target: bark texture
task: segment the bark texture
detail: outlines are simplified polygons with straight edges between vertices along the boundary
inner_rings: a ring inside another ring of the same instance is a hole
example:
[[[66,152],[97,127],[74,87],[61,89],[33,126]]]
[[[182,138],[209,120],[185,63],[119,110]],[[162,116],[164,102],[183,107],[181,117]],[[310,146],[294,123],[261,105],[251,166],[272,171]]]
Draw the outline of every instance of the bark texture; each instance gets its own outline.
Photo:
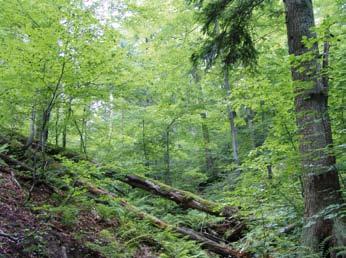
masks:
[[[324,214],[333,204],[335,208],[331,212],[336,213],[338,209],[343,203],[340,191],[340,186],[338,174],[335,165],[335,158],[331,151],[332,141],[332,135],[330,121],[328,114],[328,84],[323,82],[320,73],[320,67],[318,55],[318,47],[316,43],[312,48],[307,48],[303,41],[303,37],[314,38],[315,34],[311,31],[315,27],[312,2],[311,0],[284,0],[286,15],[286,20],[288,39],[289,53],[299,58],[303,54],[310,55],[311,58],[307,61],[301,62],[299,66],[293,64],[291,68],[296,91],[295,104],[300,140],[299,151],[301,155],[302,172],[302,176],[304,192],[305,214],[306,225],[303,231],[303,244],[315,252],[323,252],[324,257],[336,257],[336,253],[331,248],[345,244],[345,237],[340,234],[345,227],[345,223],[338,219],[326,219]]]

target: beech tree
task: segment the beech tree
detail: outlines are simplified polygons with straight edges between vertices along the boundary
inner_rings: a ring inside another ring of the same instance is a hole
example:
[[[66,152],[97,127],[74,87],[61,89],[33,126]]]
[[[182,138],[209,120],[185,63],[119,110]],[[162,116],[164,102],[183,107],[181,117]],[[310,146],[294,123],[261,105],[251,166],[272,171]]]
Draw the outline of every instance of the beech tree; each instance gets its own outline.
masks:
[[[328,64],[328,48],[324,48],[323,64],[320,63],[318,44],[312,41],[317,38],[314,29],[315,25],[312,0],[284,0],[286,16],[287,34],[289,53],[299,59],[298,64],[292,64],[292,77],[296,94],[295,100],[296,116],[299,133],[299,149],[301,158],[305,208],[304,217],[307,224],[304,228],[302,238],[304,244],[316,252],[322,248],[324,256],[330,253],[330,257],[336,257],[337,250],[335,247],[346,245],[345,228],[345,219],[337,217],[329,219],[327,215],[333,212],[337,213],[344,203],[342,198],[338,173],[335,164],[335,158],[332,148],[333,144],[331,126],[328,111],[328,78],[321,73],[322,65],[326,68]],[[308,46],[310,41],[313,46]]]

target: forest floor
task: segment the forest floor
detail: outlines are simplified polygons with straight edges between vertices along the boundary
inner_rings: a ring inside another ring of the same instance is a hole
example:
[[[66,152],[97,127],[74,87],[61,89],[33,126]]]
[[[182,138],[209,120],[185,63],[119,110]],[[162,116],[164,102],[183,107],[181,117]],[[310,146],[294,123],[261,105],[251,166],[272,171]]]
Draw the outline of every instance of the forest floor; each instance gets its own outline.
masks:
[[[39,257],[42,251],[40,247],[45,247],[46,256],[57,258],[64,257],[102,257],[98,253],[82,245],[83,241],[89,241],[93,242],[97,240],[96,233],[108,226],[99,222],[95,213],[84,213],[79,215],[78,222],[73,228],[67,228],[59,222],[59,218],[45,218],[34,213],[31,207],[38,207],[48,202],[52,193],[50,189],[43,185],[34,188],[31,196],[30,205],[26,202],[27,196],[23,189],[18,186],[12,176],[4,173],[0,173],[0,186],[1,190],[0,213],[0,231],[8,235],[8,237],[0,237],[0,254],[6,257]],[[88,233],[90,239],[76,240],[71,232],[82,231]]]
[[[200,243],[207,252],[202,252],[201,246],[191,241],[192,249],[188,248],[190,252],[201,252],[202,257],[218,257],[217,253],[224,257],[249,257],[246,253],[238,252],[227,245],[228,241],[222,237],[231,231],[238,237],[243,235],[239,230],[244,228],[242,222],[232,225],[239,220],[226,220],[220,224],[210,224],[205,232],[195,231],[182,225],[170,225],[132,205],[123,198],[105,188],[97,187],[97,179],[84,174],[86,169],[85,164],[92,170],[93,162],[79,157],[77,153],[68,152],[64,153],[57,149],[52,148],[51,152],[43,155],[35,151],[35,147],[25,147],[25,139],[17,135],[13,136],[0,136],[0,171],[0,258],[33,257],[65,258],[70,257],[78,258],[91,257],[117,257],[150,258],[159,257],[163,252],[171,256],[169,247],[165,246],[165,241],[181,241],[186,242],[183,236]],[[167,189],[172,190],[177,198],[184,192],[170,187],[144,178],[135,177],[150,185],[154,184],[155,189],[159,188],[170,193]],[[189,193],[189,198],[178,204],[187,206],[189,200],[201,205],[198,201],[209,205],[214,204]],[[161,238],[154,235],[162,231]],[[77,172],[79,165],[84,172]],[[79,159],[83,162],[80,166]]]
[[[111,229],[116,230],[118,223],[117,219],[107,220],[103,220],[96,210],[79,212],[74,223],[68,226],[63,223],[63,214],[55,213],[54,216],[37,207],[44,207],[48,205],[55,207],[59,207],[59,203],[51,196],[55,193],[49,187],[43,184],[34,187],[30,195],[30,200],[28,200],[28,193],[31,186],[31,182],[16,178],[14,174],[10,174],[8,169],[0,167],[0,187],[1,191],[0,200],[0,257],[8,258],[23,257],[44,257],[57,258],[74,257],[78,258],[93,257],[106,257],[85,244],[95,243],[102,246],[102,241],[107,241],[99,237],[99,233],[103,230]],[[135,252],[133,257],[138,258],[149,258],[156,257],[149,246],[143,245]]]

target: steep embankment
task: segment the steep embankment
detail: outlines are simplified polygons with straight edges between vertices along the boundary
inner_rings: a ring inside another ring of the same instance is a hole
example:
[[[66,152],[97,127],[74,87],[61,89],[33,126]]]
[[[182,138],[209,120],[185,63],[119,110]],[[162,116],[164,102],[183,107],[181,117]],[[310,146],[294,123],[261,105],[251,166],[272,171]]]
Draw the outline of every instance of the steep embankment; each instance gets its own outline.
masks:
[[[86,247],[83,242],[90,241],[92,242],[97,240],[96,238],[82,239],[77,240],[72,232],[81,231],[89,231],[91,236],[95,236],[95,233],[99,232],[107,225],[102,225],[94,213],[81,213],[78,217],[78,222],[71,228],[66,227],[61,221],[62,217],[46,217],[44,213],[35,211],[35,207],[49,204],[56,207],[60,204],[53,202],[51,196],[53,193],[47,186],[41,185],[34,187],[31,193],[31,200],[28,201],[27,188],[27,183],[6,172],[4,167],[0,167],[0,187],[1,191],[0,212],[0,240],[1,244],[0,249],[0,254],[6,257],[39,257],[46,256],[54,258],[69,257],[102,257],[99,253]]]
[[[30,172],[33,159],[33,150],[24,148],[20,137],[12,137],[2,135],[0,139],[1,152],[0,165],[0,257],[48,257],[52,258],[79,257],[157,257],[151,247],[143,241],[138,241],[136,246],[125,246],[122,239],[116,236],[115,232],[119,230],[119,220],[112,212],[112,208],[108,209],[96,200],[92,199],[87,193],[77,188],[68,189],[67,178],[56,178],[51,174],[63,169],[62,165],[47,154],[45,160],[47,167],[43,168],[51,178],[43,178],[41,168]],[[42,165],[41,157],[36,154],[38,168]],[[8,158],[22,163],[9,162]]]
[[[235,250],[227,244],[230,238],[223,238],[223,235],[232,231],[237,240],[242,234],[241,230],[244,226],[240,219],[232,218],[221,225],[226,227],[221,234],[216,232],[215,225],[210,226],[214,233],[196,231],[183,225],[172,225],[143,211],[127,202],[128,201],[114,193],[97,176],[84,172],[95,168],[94,164],[83,159],[82,164],[74,162],[71,158],[78,159],[78,155],[65,154],[58,149],[47,148],[47,153],[43,154],[37,150],[37,146],[25,147],[25,138],[16,135],[13,137],[5,136],[0,137],[0,144],[2,148],[0,152],[0,185],[1,189],[0,208],[0,254],[6,257],[146,257],[158,257],[160,253],[165,257],[178,256],[184,253],[188,255],[199,257],[216,257],[218,253],[223,257],[250,257],[246,253]],[[145,178],[136,177],[147,184],[154,185],[156,192],[151,189],[144,189],[169,199],[186,208],[191,208],[218,215],[226,215],[221,212],[224,208],[190,193],[179,190]],[[181,236],[186,236],[191,240],[199,242],[200,246],[186,241]],[[187,245],[175,254],[174,245]],[[57,158],[52,154],[61,154],[65,158]],[[199,246],[211,252],[203,252]],[[120,180],[128,184],[133,185],[125,180]],[[178,198],[172,200],[172,194]],[[158,191],[157,186],[162,190]],[[200,205],[190,205],[196,203]]]

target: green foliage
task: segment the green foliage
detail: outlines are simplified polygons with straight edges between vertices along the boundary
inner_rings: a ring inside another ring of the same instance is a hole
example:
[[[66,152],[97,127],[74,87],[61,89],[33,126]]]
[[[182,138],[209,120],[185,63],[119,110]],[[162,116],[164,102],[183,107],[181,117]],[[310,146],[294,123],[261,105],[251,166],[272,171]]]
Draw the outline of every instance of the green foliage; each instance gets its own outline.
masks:
[[[65,206],[52,207],[50,210],[51,213],[56,215],[58,217],[62,224],[68,227],[72,227],[73,226],[78,222],[78,218],[79,210],[76,206],[72,205],[63,205]]]
[[[102,204],[98,204],[96,205],[96,209],[97,213],[101,216],[101,218],[105,221],[118,217],[118,215],[116,209],[114,207],[110,207]]]
[[[142,244],[147,244],[163,257],[207,257],[198,244],[180,238],[168,231],[163,232],[127,213],[118,202],[107,197],[96,198],[75,184],[80,180],[104,188],[118,196],[121,188],[128,200],[137,207],[174,225],[186,225],[198,231],[209,222],[216,222],[220,220],[195,211],[185,210],[172,203],[129,188],[116,180],[117,174],[133,173],[158,180],[222,203],[241,207],[241,215],[248,218],[249,229],[244,238],[233,245],[237,248],[275,257],[315,256],[299,244],[301,226],[286,235],[277,233],[283,227],[293,223],[301,223],[303,208],[298,130],[295,121],[294,86],[291,81],[290,64],[301,68],[301,63],[317,57],[311,53],[296,57],[288,56],[283,5],[277,1],[250,0],[214,1],[201,0],[153,1],[109,1],[30,0],[12,1],[0,0],[1,7],[0,14],[0,122],[7,130],[33,136],[36,144],[43,127],[43,115],[49,113],[47,124],[49,147],[56,146],[63,152],[52,159],[38,149],[25,156],[25,162],[36,168],[37,176],[65,193],[64,197],[57,194],[52,195],[51,205],[35,207],[42,217],[52,216],[71,229],[75,226],[81,213],[95,211],[104,223],[120,220],[117,230],[103,230],[97,237],[100,241],[86,243],[88,247],[108,257],[131,257]],[[321,53],[326,41],[330,44],[329,65],[322,68],[318,76],[329,76],[329,114],[331,118],[335,153],[342,187],[345,188],[346,163],[345,104],[345,14],[343,1],[314,1],[317,25],[315,29],[317,38],[303,40],[307,48],[317,44]],[[234,111],[241,165],[233,162],[228,107]],[[8,146],[1,141],[0,154],[14,149],[19,158],[23,155],[23,144],[16,139],[11,139]],[[330,207],[318,214],[332,219],[345,216],[343,207]],[[38,244],[28,248],[28,252],[44,256],[44,241],[36,238]],[[224,88],[222,74],[226,64],[229,69],[230,94]],[[114,171],[114,179],[105,176],[109,170]],[[71,156],[70,150],[80,153]],[[321,62],[324,54],[318,57]]]
[[[29,230],[25,230],[24,235],[22,246],[23,246],[23,253],[27,255],[34,255],[44,257],[47,255],[47,241],[45,238],[45,233],[40,231],[36,232],[33,233],[32,231],[28,229]]]
[[[87,242],[86,245],[89,248],[98,252],[102,255],[106,257],[113,258],[122,258],[129,257],[131,254],[130,250],[126,248],[123,244],[119,243],[115,238],[113,233],[107,230],[102,230],[98,235],[98,241],[96,242]]]
[[[199,59],[204,60],[208,63],[207,67],[210,67],[215,61],[218,58],[222,59],[222,62],[227,65],[234,65],[240,63],[246,65],[252,64],[255,61],[257,54],[252,37],[250,26],[253,9],[260,5],[264,0],[258,0],[254,1],[250,0],[246,1],[218,1],[208,2],[204,5],[204,1],[192,1],[193,2],[197,2],[200,9],[200,19],[203,27],[202,30],[204,34],[208,37],[204,42],[200,52],[192,56],[192,60],[196,63]]]

